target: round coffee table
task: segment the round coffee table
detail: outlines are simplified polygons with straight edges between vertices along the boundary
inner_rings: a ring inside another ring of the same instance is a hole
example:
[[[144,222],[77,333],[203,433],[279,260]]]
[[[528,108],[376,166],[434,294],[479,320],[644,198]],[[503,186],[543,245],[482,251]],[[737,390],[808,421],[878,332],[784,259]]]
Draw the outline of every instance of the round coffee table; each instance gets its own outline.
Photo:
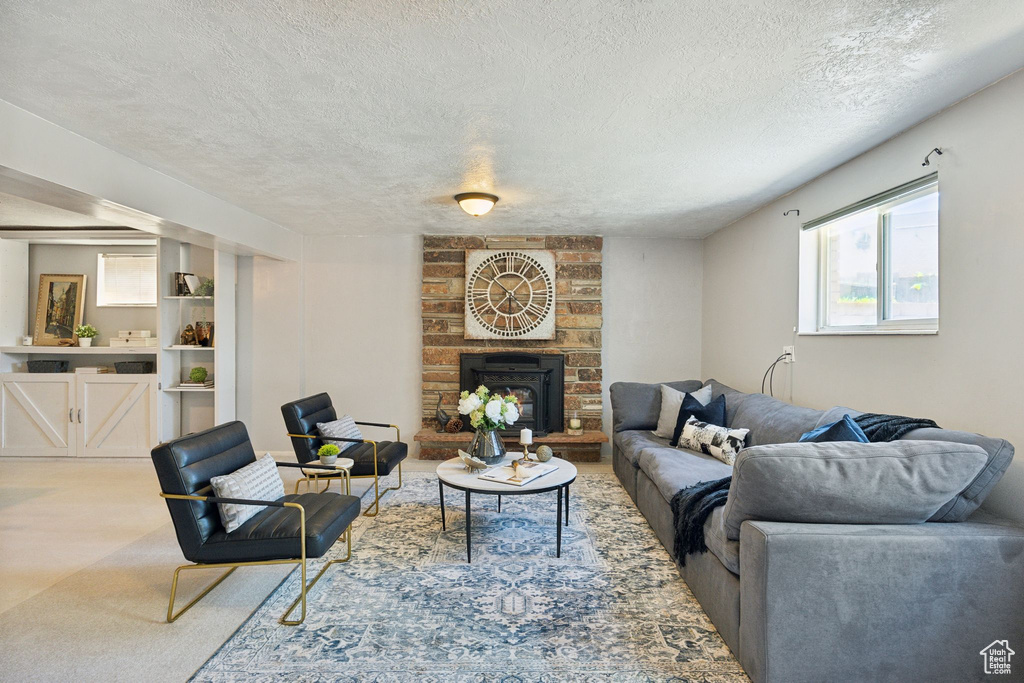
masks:
[[[557,491],[557,512],[556,557],[560,557],[564,494],[565,524],[569,524],[569,486],[576,480],[577,470],[573,463],[557,458],[552,458],[548,463],[557,466],[557,470],[541,476],[522,486],[519,486],[481,479],[479,475],[483,470],[469,471],[459,456],[440,463],[436,471],[438,476],[442,525],[442,530],[446,530],[444,495],[445,486],[465,492],[467,562],[471,562],[471,523],[470,506],[472,493],[496,495],[498,499],[498,513],[501,509],[501,495],[528,495]],[[521,457],[522,453],[509,453],[499,466],[506,465],[514,459]]]

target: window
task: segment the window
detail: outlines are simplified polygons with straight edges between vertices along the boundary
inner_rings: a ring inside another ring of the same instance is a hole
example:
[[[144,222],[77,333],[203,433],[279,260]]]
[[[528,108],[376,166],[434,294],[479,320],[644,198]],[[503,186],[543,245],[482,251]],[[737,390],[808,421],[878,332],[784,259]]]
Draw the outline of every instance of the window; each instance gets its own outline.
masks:
[[[147,254],[102,254],[98,254],[97,280],[97,306],[157,306],[157,259],[155,255]]]
[[[939,307],[938,252],[938,208],[939,198],[937,176],[932,174],[805,224],[801,238],[801,332],[924,332],[937,330]]]

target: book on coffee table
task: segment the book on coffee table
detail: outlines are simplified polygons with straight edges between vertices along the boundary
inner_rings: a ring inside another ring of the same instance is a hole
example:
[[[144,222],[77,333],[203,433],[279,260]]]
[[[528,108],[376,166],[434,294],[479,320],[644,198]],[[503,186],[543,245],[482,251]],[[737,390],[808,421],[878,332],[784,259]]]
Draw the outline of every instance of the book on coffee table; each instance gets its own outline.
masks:
[[[480,473],[479,478],[490,481],[518,486],[522,486],[544,475],[557,470],[558,466],[546,463],[529,462],[522,466],[530,473],[524,478],[519,478],[511,465],[495,467]]]

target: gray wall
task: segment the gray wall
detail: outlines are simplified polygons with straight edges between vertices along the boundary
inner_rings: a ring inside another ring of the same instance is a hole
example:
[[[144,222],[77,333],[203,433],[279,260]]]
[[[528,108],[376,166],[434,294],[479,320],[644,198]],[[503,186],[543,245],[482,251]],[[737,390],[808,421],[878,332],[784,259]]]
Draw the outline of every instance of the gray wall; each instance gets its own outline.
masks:
[[[155,333],[158,319],[157,307],[96,307],[97,257],[99,253],[156,253],[156,246],[107,246],[34,244],[29,246],[29,296],[28,317],[26,321],[26,334],[33,334],[36,316],[40,275],[46,273],[69,274],[86,274],[85,306],[83,322],[91,324],[98,329],[99,334],[93,343],[97,345],[107,345],[110,337],[117,336],[118,330],[131,329],[149,329]]]
[[[1018,72],[704,240],[702,372],[748,392],[758,390],[763,372],[787,344],[796,344],[797,362],[776,373],[776,395],[818,409],[840,404],[860,409],[934,418],[943,426],[1007,438],[1024,451],[1021,381],[1024,377],[1022,294],[1024,287],[1024,139],[1019,124],[1024,105],[1024,72]],[[934,336],[796,336],[798,236],[801,223],[937,169],[940,176],[940,332]],[[1019,456],[985,505],[994,511],[1024,521],[1024,456]],[[946,152],[922,169],[922,159],[935,146]],[[783,210],[799,208],[802,216],[782,217]]]

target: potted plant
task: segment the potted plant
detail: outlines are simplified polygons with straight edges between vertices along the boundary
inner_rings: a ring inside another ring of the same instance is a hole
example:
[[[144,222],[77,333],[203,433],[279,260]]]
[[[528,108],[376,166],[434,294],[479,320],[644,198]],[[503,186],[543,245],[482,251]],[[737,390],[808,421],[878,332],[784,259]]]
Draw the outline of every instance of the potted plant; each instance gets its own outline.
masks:
[[[318,449],[318,454],[321,464],[326,465],[334,465],[340,452],[339,447],[333,444],[324,444]]]
[[[469,416],[471,426],[477,431],[469,448],[469,454],[491,466],[503,461],[506,451],[503,441],[496,431],[513,425],[520,416],[517,396],[511,394],[504,396],[492,394],[486,386],[480,385],[473,394],[465,390],[460,394],[459,409],[460,414]]]
[[[78,339],[78,344],[80,347],[87,348],[91,346],[94,337],[98,335],[97,329],[93,326],[89,324],[83,324],[75,326],[74,333]]]
[[[208,376],[208,370],[204,367],[200,366],[191,369],[189,376],[190,381],[197,384],[201,384],[205,382]]]

